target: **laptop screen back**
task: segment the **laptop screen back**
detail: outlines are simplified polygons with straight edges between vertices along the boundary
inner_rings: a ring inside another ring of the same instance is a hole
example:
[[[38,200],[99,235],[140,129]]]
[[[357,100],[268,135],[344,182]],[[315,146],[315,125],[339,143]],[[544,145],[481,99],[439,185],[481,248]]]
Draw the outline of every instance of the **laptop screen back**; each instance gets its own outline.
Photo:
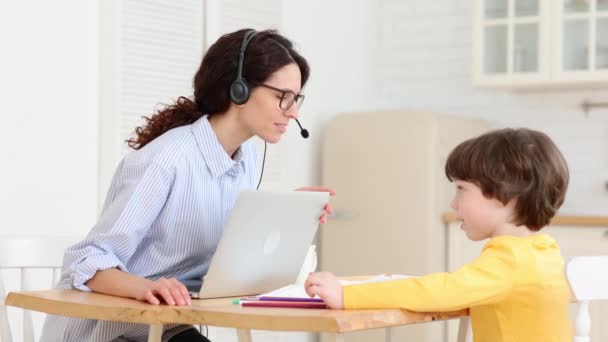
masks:
[[[329,194],[325,192],[292,191],[288,192],[247,191],[240,194],[227,222],[221,239],[215,252],[199,294],[199,298],[211,298],[252,295],[268,292],[295,282],[308,250],[319,224],[319,219],[329,199]]]

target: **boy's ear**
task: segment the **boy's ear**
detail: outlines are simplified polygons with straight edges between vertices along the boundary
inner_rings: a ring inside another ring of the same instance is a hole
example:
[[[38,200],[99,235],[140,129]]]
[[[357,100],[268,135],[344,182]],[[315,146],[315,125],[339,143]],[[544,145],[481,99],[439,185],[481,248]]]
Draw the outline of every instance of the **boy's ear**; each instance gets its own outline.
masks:
[[[512,209],[515,209],[517,202],[517,198],[513,198],[504,206],[509,207]]]
[[[507,206],[507,205],[503,203],[503,202],[496,198],[493,198],[492,200],[496,208],[503,208]]]
[[[518,199],[514,198],[510,200],[509,201],[509,202],[505,204],[501,204],[503,205],[502,209],[508,211],[508,215],[510,220],[514,218],[516,216],[516,212],[515,207],[516,209],[517,200]]]
[[[505,208],[509,208],[512,210],[514,210],[517,202],[515,198],[514,198],[510,200],[506,204],[501,201],[497,199],[494,199],[495,204],[497,208],[503,209]]]

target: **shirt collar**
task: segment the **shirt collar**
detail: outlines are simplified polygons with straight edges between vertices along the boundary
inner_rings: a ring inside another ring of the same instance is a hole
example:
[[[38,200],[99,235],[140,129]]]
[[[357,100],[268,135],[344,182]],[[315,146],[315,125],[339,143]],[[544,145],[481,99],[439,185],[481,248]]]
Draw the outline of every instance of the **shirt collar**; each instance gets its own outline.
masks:
[[[229,156],[219,141],[216,134],[212,128],[208,120],[208,115],[205,115],[192,124],[192,131],[200,151],[206,163],[208,168],[214,177],[218,177],[229,171],[234,170],[230,173],[236,172],[243,158],[242,148],[240,146],[236,151],[234,159]]]

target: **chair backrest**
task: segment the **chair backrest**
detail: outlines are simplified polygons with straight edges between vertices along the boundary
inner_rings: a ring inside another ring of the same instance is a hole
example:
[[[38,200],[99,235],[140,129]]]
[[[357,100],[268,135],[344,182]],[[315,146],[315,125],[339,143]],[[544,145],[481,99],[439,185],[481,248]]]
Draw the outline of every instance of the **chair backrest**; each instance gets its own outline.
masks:
[[[587,256],[585,257],[575,257],[570,260],[567,265],[567,277],[573,294],[576,300],[580,305],[579,310],[576,316],[574,327],[574,342],[590,342],[591,322],[591,318],[589,310],[589,301],[596,300],[603,300],[608,299],[608,256]]]
[[[29,290],[47,288],[52,288],[58,281],[64,253],[66,248],[77,241],[76,239],[63,238],[23,237],[1,237],[0,242],[0,342],[13,342],[7,309],[4,303],[7,293],[2,273],[11,270],[16,271],[20,280],[20,284],[17,290]],[[34,342],[34,331],[31,313],[23,309],[23,337],[19,339],[25,342]],[[46,270],[52,274],[52,279],[43,284],[37,281],[39,277],[39,270]]]

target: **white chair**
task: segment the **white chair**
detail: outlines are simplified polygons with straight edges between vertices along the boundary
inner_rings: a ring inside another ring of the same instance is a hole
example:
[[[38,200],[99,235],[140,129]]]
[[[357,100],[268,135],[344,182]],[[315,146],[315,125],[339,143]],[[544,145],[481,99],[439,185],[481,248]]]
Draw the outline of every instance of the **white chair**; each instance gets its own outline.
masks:
[[[591,320],[589,309],[589,302],[592,300],[604,300],[608,299],[608,256],[589,256],[587,257],[575,257],[570,260],[567,265],[567,277],[573,294],[579,307],[574,326],[574,342],[590,342]]]
[[[7,294],[2,276],[2,271],[9,270],[18,270],[20,278],[20,286],[17,290],[27,290],[47,288],[52,288],[59,279],[61,265],[65,249],[76,241],[75,239],[61,238],[43,238],[39,237],[23,238],[1,237],[0,242],[0,342],[13,342],[12,338],[7,309],[4,303]],[[31,313],[23,309],[23,342],[34,342],[34,331]],[[52,275],[52,281],[42,284],[33,281],[35,272],[42,269],[48,269]]]

